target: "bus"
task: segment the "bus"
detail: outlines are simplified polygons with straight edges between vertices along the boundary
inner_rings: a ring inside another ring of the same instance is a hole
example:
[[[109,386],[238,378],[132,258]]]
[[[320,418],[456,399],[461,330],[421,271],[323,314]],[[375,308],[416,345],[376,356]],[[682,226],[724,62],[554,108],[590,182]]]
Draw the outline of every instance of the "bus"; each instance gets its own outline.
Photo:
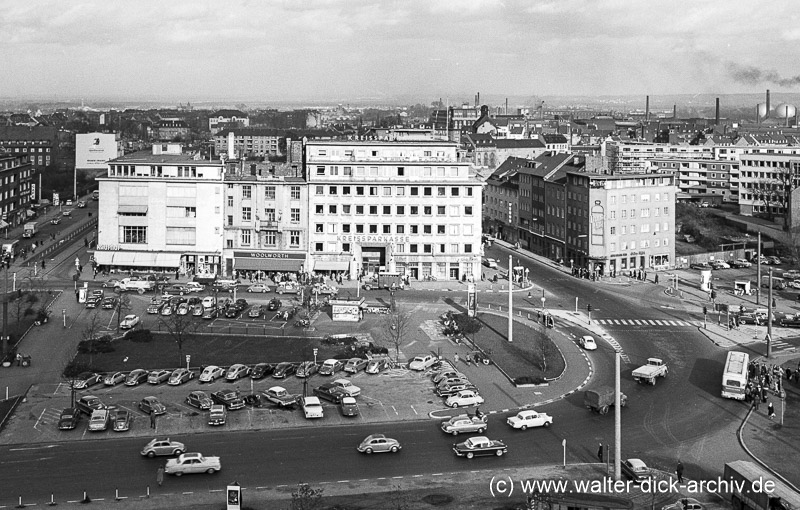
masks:
[[[744,400],[745,396],[745,390],[747,383],[748,376],[749,354],[736,351],[732,351],[728,353],[723,375],[721,397],[739,400]]]

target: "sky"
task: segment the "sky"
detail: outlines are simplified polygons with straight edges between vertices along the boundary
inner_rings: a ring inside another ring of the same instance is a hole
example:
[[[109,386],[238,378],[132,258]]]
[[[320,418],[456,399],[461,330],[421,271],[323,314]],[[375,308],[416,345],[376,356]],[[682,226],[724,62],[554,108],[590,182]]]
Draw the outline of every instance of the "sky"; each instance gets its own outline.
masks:
[[[800,93],[800,9],[795,1],[711,0],[402,0],[218,0],[131,0],[0,0],[0,98],[169,98],[176,101],[277,99],[284,100],[387,98],[410,95],[430,100],[482,93],[519,96],[567,95],[716,94],[761,92],[765,89]]]

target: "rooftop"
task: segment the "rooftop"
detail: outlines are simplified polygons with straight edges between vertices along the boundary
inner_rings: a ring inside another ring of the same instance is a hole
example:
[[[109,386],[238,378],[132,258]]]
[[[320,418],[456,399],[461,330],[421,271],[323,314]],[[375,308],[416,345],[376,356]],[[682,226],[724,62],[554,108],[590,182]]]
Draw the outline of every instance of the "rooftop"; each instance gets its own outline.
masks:
[[[222,162],[219,160],[196,159],[192,154],[154,154],[149,150],[144,150],[131,153],[109,161],[109,163],[124,164],[167,164],[171,165],[182,164],[189,164],[195,166],[221,166]]]

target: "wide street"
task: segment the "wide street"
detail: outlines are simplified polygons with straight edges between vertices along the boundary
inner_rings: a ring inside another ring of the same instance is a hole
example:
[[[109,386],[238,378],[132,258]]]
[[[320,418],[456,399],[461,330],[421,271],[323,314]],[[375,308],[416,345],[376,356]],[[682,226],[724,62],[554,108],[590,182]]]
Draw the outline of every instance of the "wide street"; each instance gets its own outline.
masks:
[[[537,408],[555,417],[552,428],[513,432],[504,422],[510,412],[491,415],[487,436],[507,441],[510,453],[502,458],[459,459],[450,451],[454,438],[439,431],[439,420],[426,418],[395,423],[333,425],[248,432],[216,431],[171,437],[186,443],[189,450],[222,456],[222,474],[168,479],[162,488],[153,487],[155,469],[163,460],[143,459],[138,452],[146,440],[107,435],[105,439],[4,445],[0,450],[0,476],[13,491],[0,494],[0,506],[15,503],[20,495],[24,501],[44,502],[55,492],[60,500],[77,500],[86,492],[92,497],[108,497],[117,489],[122,496],[137,498],[150,486],[151,490],[172,493],[220,489],[233,479],[249,488],[291,485],[303,480],[315,486],[331,483],[352,484],[356,491],[358,481],[378,478],[435,476],[439,473],[479,469],[492,470],[536,464],[561,464],[565,438],[567,463],[596,462],[597,444],[613,444],[613,412],[603,417],[584,408],[582,390]],[[574,316],[575,324],[559,320],[556,329],[572,339],[588,333],[580,324],[586,321],[585,304],[592,303],[593,332],[600,348],[587,354],[594,372],[586,387],[613,385],[614,347],[596,334],[599,321],[623,351],[622,390],[630,399],[622,415],[622,457],[641,457],[649,466],[671,472],[680,458],[690,479],[719,477],[725,462],[749,458],[736,442],[735,433],[747,409],[742,403],[720,398],[720,379],[725,353],[696,330],[697,317],[663,294],[660,287],[650,284],[622,286],[576,279],[547,265],[516,258],[513,262],[530,268],[531,298],[525,291],[514,292],[514,308],[533,316],[541,309],[541,286],[544,290],[546,309],[574,310],[576,295],[581,313]],[[448,305],[463,306],[467,300],[463,292],[427,290],[413,284],[412,289],[396,294],[397,303],[446,309]],[[400,440],[404,450],[398,454],[364,456],[354,450],[361,438],[378,431]],[[650,357],[664,358],[670,369],[669,376],[653,386],[636,384],[629,372]],[[498,291],[503,279],[478,297],[483,308],[506,310],[507,294]],[[63,257],[59,265],[47,271],[66,285],[75,264]],[[486,255],[498,258],[502,269],[507,263],[507,251],[493,246]],[[72,323],[68,330],[76,343],[81,323]],[[385,296],[374,291],[366,294],[369,300],[385,300]],[[533,388],[525,404],[540,401]],[[463,291],[464,285],[454,283],[447,287]],[[70,286],[60,299],[71,298]],[[627,320],[648,320],[639,326]],[[483,409],[496,410],[489,400]],[[57,374],[49,374],[52,383],[58,380]]]

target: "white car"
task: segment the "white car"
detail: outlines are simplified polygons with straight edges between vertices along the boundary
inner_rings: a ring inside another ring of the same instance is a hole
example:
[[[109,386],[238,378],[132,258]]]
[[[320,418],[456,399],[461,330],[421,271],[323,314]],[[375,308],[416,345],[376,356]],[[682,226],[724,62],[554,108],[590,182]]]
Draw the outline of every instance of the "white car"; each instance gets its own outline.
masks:
[[[211,308],[216,306],[216,298],[212,296],[208,296],[202,299],[202,306],[206,309]]]
[[[212,382],[219,378],[223,377],[225,375],[225,371],[220,367],[213,365],[209,365],[204,369],[199,378],[199,382],[203,383],[206,382]]]
[[[92,412],[88,428],[90,432],[91,431],[104,431],[107,429],[110,419],[110,412],[106,409],[97,409]]]
[[[483,404],[484,400],[478,393],[472,390],[463,390],[447,398],[444,405],[454,408],[468,406]]]
[[[226,380],[231,381],[235,381],[243,377],[247,376],[250,372],[250,368],[242,364],[235,364],[230,366],[225,376]]]
[[[740,267],[747,268],[752,266],[752,263],[746,259],[740,258],[735,261],[736,264]]]
[[[323,417],[323,408],[321,403],[318,397],[312,396],[301,397],[301,404],[304,412],[305,418],[310,419]]]
[[[795,289],[800,289],[800,279],[792,281],[787,284],[791,287]]]
[[[431,355],[425,355],[421,356],[417,356],[410,361],[409,366],[409,370],[423,371],[432,366],[437,360],[435,356]]]
[[[132,314],[124,317],[124,318],[120,323],[120,329],[132,329],[140,323],[140,318],[137,316]]]
[[[580,346],[586,350],[596,350],[597,346],[594,338],[589,335],[585,335],[580,338],[578,342]]]
[[[705,510],[706,506],[699,501],[693,498],[680,498],[676,503],[662,507],[662,510]]]
[[[498,269],[498,265],[496,260],[492,258],[485,258],[483,262],[484,265],[492,269]]]
[[[549,415],[532,410],[524,410],[519,412],[514,416],[507,418],[507,424],[515,429],[525,430],[530,427],[548,427],[552,424],[553,418]]]
[[[217,471],[221,470],[220,458],[212,456],[206,457],[199,453],[186,453],[181,455],[177,458],[168,460],[165,467],[165,473],[180,476],[183,474],[200,473],[207,473],[212,474]]]
[[[203,291],[205,287],[202,285],[196,282],[186,282],[188,283],[183,284],[187,289],[190,292],[198,292]]]
[[[356,397],[360,395],[361,391],[359,387],[354,385],[347,379],[337,379],[332,382],[332,384],[341,388],[346,392],[348,396],[352,397]]]

